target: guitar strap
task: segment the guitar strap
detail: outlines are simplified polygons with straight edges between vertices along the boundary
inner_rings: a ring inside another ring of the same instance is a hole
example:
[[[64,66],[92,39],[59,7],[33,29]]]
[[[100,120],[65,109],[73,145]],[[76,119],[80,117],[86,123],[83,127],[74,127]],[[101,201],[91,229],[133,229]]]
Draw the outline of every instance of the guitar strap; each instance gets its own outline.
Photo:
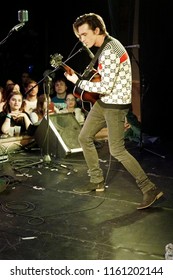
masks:
[[[88,76],[93,69],[94,65],[95,65],[98,58],[101,52],[107,43],[112,40],[111,37],[112,36],[106,36],[104,41],[101,47],[99,48],[94,57],[86,68],[82,76],[82,79],[87,79],[88,77]]]

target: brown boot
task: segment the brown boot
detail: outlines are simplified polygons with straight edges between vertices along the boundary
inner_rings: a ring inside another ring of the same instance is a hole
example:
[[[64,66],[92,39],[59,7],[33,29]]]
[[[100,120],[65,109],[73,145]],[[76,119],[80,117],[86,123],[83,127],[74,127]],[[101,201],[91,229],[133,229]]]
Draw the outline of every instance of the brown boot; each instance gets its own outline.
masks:
[[[156,189],[152,189],[146,192],[143,196],[143,202],[136,208],[139,210],[147,208],[150,206],[157,200],[162,196],[163,196],[163,192],[158,190],[157,187]]]
[[[103,182],[97,183],[89,183],[86,185],[81,187],[77,187],[73,189],[73,192],[81,194],[84,194],[89,193],[93,191],[99,192],[103,192],[105,190],[105,186],[104,181]]]

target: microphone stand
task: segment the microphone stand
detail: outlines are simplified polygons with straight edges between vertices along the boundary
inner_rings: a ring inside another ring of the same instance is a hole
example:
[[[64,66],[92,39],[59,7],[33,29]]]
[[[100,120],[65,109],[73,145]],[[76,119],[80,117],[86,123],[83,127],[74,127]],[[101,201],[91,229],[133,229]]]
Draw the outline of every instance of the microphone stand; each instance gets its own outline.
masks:
[[[31,90],[44,81],[44,94],[46,94],[47,98],[47,109],[46,113],[47,119],[47,129],[46,136],[44,140],[44,141],[47,140],[46,147],[46,153],[43,159],[39,163],[43,161],[47,163],[49,163],[51,162],[51,158],[49,154],[49,121],[50,123],[49,114],[49,105],[50,91],[52,79],[50,76],[53,73],[59,69],[60,69],[61,64],[60,66],[59,64],[56,68],[51,71],[34,85],[29,91],[24,94],[26,94]],[[72,55],[66,59],[67,60],[62,63],[66,63],[67,62],[76,55],[84,49],[82,48],[81,48]],[[31,164],[29,165],[32,165],[39,164],[37,163],[39,162]],[[47,91],[46,89],[47,87]]]
[[[43,161],[49,163],[51,162],[51,158],[49,154],[49,120],[50,122],[49,115],[49,106],[50,90],[51,86],[52,78],[48,76],[47,75],[45,80],[44,87],[44,94],[46,95],[47,101],[47,108],[46,112],[47,120],[47,127],[46,136],[47,140],[46,145],[46,154],[44,156]]]
[[[7,35],[0,43],[0,45],[4,44],[9,37],[13,34],[13,31],[17,31],[25,25],[24,21],[23,23],[20,23],[16,25],[11,29]]]
[[[148,152],[153,154],[162,158],[165,158],[165,156],[155,152],[149,149],[144,147],[143,138],[142,123],[142,119],[143,103],[143,98],[145,94],[145,82],[143,73],[141,73],[141,71],[139,63],[132,51],[131,50],[131,54],[135,61],[137,65],[139,70],[140,82],[141,83],[140,90],[140,116],[141,118],[140,123],[141,121],[140,138],[139,143],[140,153],[143,149],[144,150]]]
[[[25,92],[25,95],[28,95],[26,94],[38,85],[42,83],[44,81],[46,80],[44,79],[50,79],[51,74],[52,74],[58,70],[59,70],[61,65],[58,65],[56,68],[49,72],[50,73],[46,75],[33,86],[29,91]],[[81,48],[77,51],[62,63],[66,64],[65,63],[67,62],[77,54],[83,50],[83,48]]]

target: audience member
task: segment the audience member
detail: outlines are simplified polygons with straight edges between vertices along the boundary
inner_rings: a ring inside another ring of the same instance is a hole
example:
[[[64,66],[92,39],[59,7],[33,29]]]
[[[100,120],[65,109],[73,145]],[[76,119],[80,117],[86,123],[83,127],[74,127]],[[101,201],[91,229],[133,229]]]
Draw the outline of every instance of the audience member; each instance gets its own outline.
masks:
[[[124,134],[124,138],[131,141],[140,142],[141,132],[141,124],[138,120],[136,116],[131,109],[130,109],[125,118],[124,129],[125,129]]]
[[[37,100],[38,96],[39,87],[36,81],[32,80],[30,80],[26,88],[26,96],[23,103],[24,103],[24,107],[25,111],[26,112],[30,115],[31,112],[35,109],[36,109],[37,104]]]
[[[35,124],[39,124],[45,115],[47,115],[47,113],[52,114],[57,113],[58,111],[58,110],[55,106],[53,102],[51,102],[50,96],[49,99],[49,103],[45,94],[41,94],[43,95],[38,96],[37,100],[37,104],[36,109],[33,110],[30,114],[30,118],[32,123]],[[48,113],[47,111],[47,107],[49,106]]]
[[[82,108],[77,107],[77,102],[75,97],[72,93],[68,93],[70,94],[67,94],[66,99],[66,108],[63,109],[58,112],[62,113],[60,112],[65,113],[69,113],[69,112],[73,113],[76,119],[79,123],[81,125],[83,125],[85,120],[85,118],[84,114],[81,109]]]
[[[14,81],[9,79],[8,79],[5,84],[5,89],[14,84]]]
[[[62,78],[57,78],[54,83],[54,92],[53,96],[54,95],[51,100],[59,110],[60,110],[66,107],[66,103],[67,87],[67,83],[65,77],[60,77]]]
[[[0,87],[0,113],[3,109],[3,107],[5,103],[4,90],[4,89],[1,85]]]
[[[30,81],[31,80],[30,75],[27,71],[23,71],[25,72],[22,72],[20,81],[19,82],[20,87],[20,91],[23,95],[23,97],[26,97],[25,94],[26,93],[28,84]]]
[[[3,107],[3,110],[0,114],[1,129],[1,133],[5,134],[9,134],[10,130],[10,128],[16,126],[20,126],[21,128],[21,133],[22,133],[26,132],[31,123],[30,119],[28,115],[24,110],[22,104],[23,106],[23,97],[21,93],[17,91],[12,91],[8,96],[6,101]]]
[[[12,91],[20,91],[20,87],[19,84],[16,83],[11,80],[7,80],[5,84],[4,93],[4,100],[6,100],[8,96],[11,92]]]

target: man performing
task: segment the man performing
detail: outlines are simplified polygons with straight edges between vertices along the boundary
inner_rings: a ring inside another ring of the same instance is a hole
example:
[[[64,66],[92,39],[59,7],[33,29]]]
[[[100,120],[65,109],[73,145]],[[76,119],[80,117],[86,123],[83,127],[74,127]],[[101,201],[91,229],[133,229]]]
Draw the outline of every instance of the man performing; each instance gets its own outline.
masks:
[[[94,81],[79,77],[74,73],[64,73],[67,79],[73,83],[80,89],[92,93],[98,93],[99,97],[91,108],[85,121],[79,136],[79,140],[89,171],[90,181],[87,185],[76,188],[73,191],[77,193],[88,193],[92,191],[100,192],[105,190],[105,184],[102,170],[99,164],[99,160],[96,148],[94,144],[94,137],[102,128],[106,126],[108,130],[108,141],[110,153],[113,157],[123,164],[126,169],[134,178],[139,188],[143,194],[143,200],[137,209],[144,209],[150,206],[164,194],[162,193],[148,177],[138,162],[126,149],[124,139],[124,121],[131,105],[131,99],[132,77],[130,60],[127,52],[123,45],[116,39],[110,36],[107,31],[103,19],[98,15],[94,13],[90,13],[79,16],[73,24],[73,30],[75,34],[79,39],[87,48],[98,47],[99,54],[97,71],[100,76],[100,81]]]

